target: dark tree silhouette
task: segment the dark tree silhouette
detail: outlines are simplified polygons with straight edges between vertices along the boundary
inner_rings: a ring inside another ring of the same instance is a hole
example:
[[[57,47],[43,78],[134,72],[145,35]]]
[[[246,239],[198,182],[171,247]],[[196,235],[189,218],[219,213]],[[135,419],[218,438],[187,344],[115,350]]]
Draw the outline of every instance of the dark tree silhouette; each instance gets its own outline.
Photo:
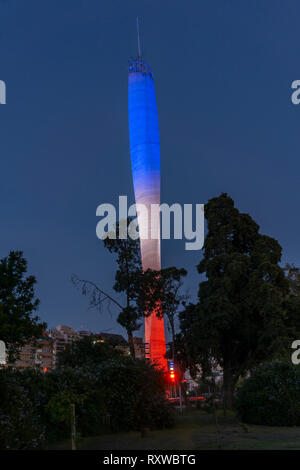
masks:
[[[39,337],[46,328],[46,323],[39,323],[39,317],[33,313],[38,309],[39,301],[35,296],[34,288],[36,283],[35,277],[31,275],[26,277],[27,267],[27,262],[21,251],[11,251],[8,256],[0,260],[0,339],[5,342],[10,362],[16,358],[18,349],[22,346],[29,340]]]
[[[226,408],[231,408],[234,388],[238,378],[258,363],[271,357],[281,348],[286,336],[286,317],[287,313],[285,301],[289,291],[289,284],[279,263],[281,258],[281,247],[275,239],[259,233],[259,227],[249,215],[241,213],[234,206],[233,200],[224,193],[220,196],[212,199],[205,205],[205,214],[208,230],[204,247],[204,256],[198,267],[198,272],[207,276],[200,284],[198,294],[199,300],[196,305],[189,305],[181,315],[181,328],[186,347],[190,348],[190,354],[201,364],[203,369],[208,368],[210,354],[223,368],[224,403]]]

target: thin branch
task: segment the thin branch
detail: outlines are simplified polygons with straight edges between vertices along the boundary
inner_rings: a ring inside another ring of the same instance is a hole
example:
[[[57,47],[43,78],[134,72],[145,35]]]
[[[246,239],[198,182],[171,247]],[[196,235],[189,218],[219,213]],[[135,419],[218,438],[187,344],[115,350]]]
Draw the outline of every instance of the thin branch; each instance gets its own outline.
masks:
[[[98,307],[106,300],[113,302],[120,310],[123,310],[123,306],[116,300],[104,291],[101,288],[91,281],[82,279],[79,279],[77,275],[73,274],[71,279],[76,288],[81,290],[82,294],[86,295],[90,294],[90,300],[91,306]]]

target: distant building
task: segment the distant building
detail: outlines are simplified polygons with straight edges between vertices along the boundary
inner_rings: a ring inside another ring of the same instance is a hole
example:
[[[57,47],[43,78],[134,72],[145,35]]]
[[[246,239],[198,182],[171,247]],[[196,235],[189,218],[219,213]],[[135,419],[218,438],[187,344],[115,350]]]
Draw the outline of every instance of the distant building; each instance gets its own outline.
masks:
[[[39,341],[38,340],[37,348],[35,352],[35,364],[38,369],[39,367],[41,371],[46,372],[53,369],[55,364],[54,363],[53,345],[53,341],[49,336],[45,334],[45,337]]]
[[[102,332],[101,332],[94,335],[97,341],[109,344],[109,345],[122,352],[126,355],[130,355],[130,351],[129,346],[127,342],[123,337],[122,335]]]
[[[14,363],[8,364],[3,364],[3,367],[12,367],[22,369],[32,368],[46,372],[57,367],[58,363],[58,357],[59,353],[65,350],[68,345],[75,341],[91,336],[97,341],[105,343],[120,351],[125,355],[130,355],[130,351],[128,343],[122,335],[102,332],[98,333],[94,333],[85,330],[77,331],[72,327],[64,325],[58,325],[58,326],[43,333],[42,337],[34,341],[30,341],[20,348],[19,353],[19,357]],[[134,338],[134,345],[136,357],[144,357],[144,344],[142,338]]]
[[[192,392],[190,391],[197,390],[199,386],[197,379],[201,376],[198,373],[196,379],[196,380],[191,377],[189,370],[186,370],[184,374],[184,379],[187,387],[187,391]]]
[[[19,349],[19,358],[13,363],[9,363],[5,366],[21,369],[19,370],[24,370],[29,368],[33,368],[41,371],[46,372],[54,368],[53,341],[46,332],[40,338],[34,341],[29,342]]]
[[[84,337],[88,337],[93,335],[93,333],[91,331],[81,330],[80,329],[79,334],[80,338]]]
[[[133,341],[135,354],[135,357],[141,359],[145,359],[145,344],[143,338],[139,337],[133,337]]]
[[[197,389],[199,387],[199,383],[201,380],[202,375],[201,371],[201,367],[202,366],[198,365],[198,371],[194,380],[190,374],[189,370],[186,370],[184,374],[184,378],[185,380],[187,385],[187,389],[190,391]],[[220,365],[215,365],[212,370],[212,375],[207,377],[206,378],[210,380],[216,384],[219,384],[223,379],[223,371]]]
[[[58,325],[57,327],[50,330],[48,335],[53,339],[53,344],[54,366],[56,367],[58,363],[58,354],[66,349],[66,346],[76,340],[80,339],[80,334],[72,327],[67,326],[63,325]]]
[[[62,334],[66,339],[69,343],[79,338],[80,334],[79,332],[75,331],[74,327],[72,327],[64,325],[58,325],[54,330]]]

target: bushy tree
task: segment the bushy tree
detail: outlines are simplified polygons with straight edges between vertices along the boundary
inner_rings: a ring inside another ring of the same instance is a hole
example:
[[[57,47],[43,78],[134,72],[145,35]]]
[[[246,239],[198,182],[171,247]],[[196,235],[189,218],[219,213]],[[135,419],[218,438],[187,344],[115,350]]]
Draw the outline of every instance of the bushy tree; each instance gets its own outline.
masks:
[[[30,388],[25,382],[25,378],[26,372],[23,377],[21,372],[17,370],[7,369],[2,369],[0,372],[0,450],[17,450],[40,449],[45,447],[46,439],[46,429],[39,413],[39,406],[34,406],[34,402]]]
[[[180,309],[184,306],[188,295],[182,292],[183,282],[182,278],[186,276],[187,272],[184,268],[179,269],[175,267],[168,267],[157,271],[149,269],[140,276],[138,280],[140,287],[140,292],[136,302],[142,302],[139,309],[141,312],[144,308],[145,315],[150,314],[156,315],[159,318],[165,318],[171,333],[171,341],[170,356],[175,362],[176,356],[175,345],[176,329],[176,322]]]
[[[11,251],[8,256],[0,260],[0,339],[5,342],[9,356],[10,361],[14,359],[19,348],[24,345],[26,341],[39,337],[46,327],[46,323],[40,323],[39,318],[35,313],[39,305],[39,301],[35,296],[35,291],[36,279],[33,275],[26,276],[27,270],[27,262],[21,251]]]
[[[274,361],[269,363],[263,364],[256,368],[244,382],[238,391],[236,406],[242,420],[247,423],[254,424],[276,426],[300,426],[300,369],[289,362],[278,361]]]
[[[200,363],[203,371],[209,372],[210,357],[215,359],[223,368],[223,378],[225,406],[231,408],[234,387],[239,377],[259,363],[270,358],[285,344],[287,336],[286,322],[287,312],[285,301],[289,291],[289,284],[279,263],[281,259],[281,247],[275,239],[259,233],[259,227],[250,215],[239,212],[231,198],[224,193],[220,196],[212,199],[205,205],[205,215],[208,230],[204,246],[203,258],[198,266],[198,272],[207,276],[200,284],[198,294],[199,300],[196,305],[190,305],[181,315],[181,328],[185,344],[194,360]]]
[[[92,335],[87,337],[82,338],[67,345],[65,349],[58,354],[58,368],[71,367],[85,367],[89,368],[96,367],[100,364],[104,363],[113,358],[117,359],[121,359],[124,354],[108,341],[104,343],[99,341],[97,336]]]
[[[113,429],[140,430],[144,427],[155,428],[160,428],[169,427],[174,425],[174,415],[165,395],[166,384],[164,374],[148,362],[143,360],[134,359],[127,357],[122,362],[114,360],[110,363],[102,367],[101,372],[100,381],[105,391],[105,402],[109,413],[111,417],[111,422]]]
[[[174,425],[174,415],[165,396],[165,376],[147,362],[126,356],[116,357],[89,361],[85,364],[66,366],[44,374],[35,370],[22,371],[9,369],[0,369],[0,449],[26,449],[45,448],[48,443],[70,438],[70,403],[75,404],[76,414],[76,428],[82,437],[96,435],[113,430],[140,430],[144,427],[161,428]],[[110,429],[106,427],[110,422]]]
[[[141,305],[141,301],[136,302],[141,292],[141,281],[142,271],[140,255],[139,239],[134,239],[129,237],[123,238],[124,223],[128,227],[131,222],[131,218],[116,224],[115,232],[111,234],[103,240],[104,246],[112,253],[116,255],[117,269],[115,276],[115,283],[113,287],[115,292],[124,294],[125,298],[125,302],[120,302],[106,292],[97,284],[88,280],[79,279],[76,275],[72,275],[72,280],[75,285],[80,288],[83,294],[89,296],[91,306],[101,309],[104,302],[112,302],[119,310],[119,314],[117,320],[120,325],[126,329],[131,356],[135,358],[135,352],[133,338],[133,334],[142,324],[141,320],[144,316],[144,310]]]
[[[286,308],[288,312],[287,322],[289,329],[289,334],[292,342],[295,339],[300,339],[300,269],[292,265],[286,264],[285,268],[284,268],[289,285],[289,293],[286,300]]]

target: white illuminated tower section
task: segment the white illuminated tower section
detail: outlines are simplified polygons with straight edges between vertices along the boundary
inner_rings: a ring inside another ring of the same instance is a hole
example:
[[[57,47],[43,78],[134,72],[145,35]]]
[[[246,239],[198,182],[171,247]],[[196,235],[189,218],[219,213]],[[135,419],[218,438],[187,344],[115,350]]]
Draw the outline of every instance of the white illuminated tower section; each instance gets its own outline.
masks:
[[[138,34],[138,58],[129,62],[128,96],[129,118],[130,149],[135,198],[138,212],[138,220],[140,236],[140,244],[143,270],[151,269],[156,270],[161,270],[160,233],[160,221],[158,216],[151,223],[150,212],[151,204],[160,204],[160,145],[158,119],[154,85],[151,69],[142,58],[139,33],[139,23],[137,20]],[[145,342],[149,349],[150,361],[167,370],[167,363],[165,357],[166,348],[165,341],[164,321],[153,314],[145,318]],[[139,204],[143,204],[147,209],[147,214],[139,209]]]

